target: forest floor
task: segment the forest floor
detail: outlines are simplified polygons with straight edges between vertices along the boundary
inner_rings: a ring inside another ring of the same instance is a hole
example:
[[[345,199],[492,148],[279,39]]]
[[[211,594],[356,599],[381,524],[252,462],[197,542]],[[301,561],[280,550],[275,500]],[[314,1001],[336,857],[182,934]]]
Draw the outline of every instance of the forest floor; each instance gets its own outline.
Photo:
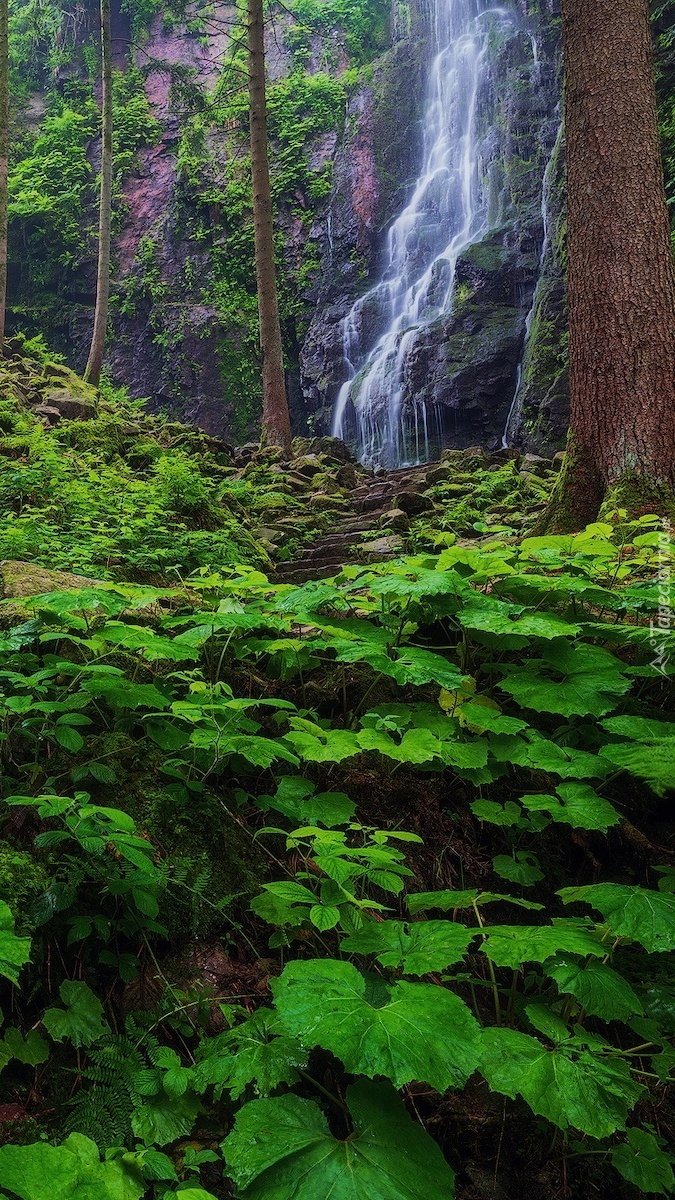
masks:
[[[332,439],[298,439],[291,462],[254,446],[237,449],[170,421],[150,417],[120,394],[92,395],[40,351],[19,344],[5,363],[0,419],[0,758],[0,981],[5,1018],[0,1046],[0,1191],[20,1200],[49,1200],[44,1184],[98,1200],[160,1200],[181,1191],[186,1200],[325,1200],[339,1177],[345,1200],[517,1200],[623,1200],[674,1190],[675,832],[668,795],[675,786],[674,636],[653,630],[673,561],[656,517],[632,521],[620,512],[574,536],[531,537],[560,464],[513,452],[445,451],[439,463],[374,475],[365,471]]]

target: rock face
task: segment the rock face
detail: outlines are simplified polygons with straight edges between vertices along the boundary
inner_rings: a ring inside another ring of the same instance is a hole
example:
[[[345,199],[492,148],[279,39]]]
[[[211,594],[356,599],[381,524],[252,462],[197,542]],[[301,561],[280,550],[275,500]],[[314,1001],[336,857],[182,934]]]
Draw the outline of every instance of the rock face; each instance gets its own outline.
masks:
[[[565,391],[559,343],[564,294],[557,236],[550,240],[550,216],[541,210],[544,173],[556,147],[559,127],[560,59],[555,10],[523,0],[519,7],[523,20],[490,51],[491,62],[477,98],[480,170],[490,181],[490,233],[463,251],[457,263],[455,299],[451,310],[414,336],[406,361],[406,393],[425,406],[441,445],[500,444],[516,388],[528,325],[530,352],[524,365],[527,385],[520,443],[554,446],[560,437]],[[432,49],[428,23],[429,6],[418,0],[410,5],[412,19],[391,51],[376,66],[372,80],[352,96],[331,199],[332,237],[326,249],[317,307],[301,355],[303,393],[316,430],[328,430],[338,390],[346,377],[345,320],[355,300],[378,281],[385,230],[411,192],[420,164],[422,150],[419,123],[425,100],[425,81]],[[361,320],[372,343],[382,331],[376,303],[367,301]],[[537,321],[527,322],[538,289]],[[375,177],[364,180],[364,163]]]

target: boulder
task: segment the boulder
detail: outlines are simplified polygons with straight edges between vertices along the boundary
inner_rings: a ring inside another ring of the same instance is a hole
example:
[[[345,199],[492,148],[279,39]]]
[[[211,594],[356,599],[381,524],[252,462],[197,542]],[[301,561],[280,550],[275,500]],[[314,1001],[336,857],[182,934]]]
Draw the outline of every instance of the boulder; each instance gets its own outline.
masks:
[[[426,478],[426,482],[429,487],[445,481],[452,477],[452,472],[449,466],[440,465],[432,468],[427,472]]]
[[[550,460],[534,454],[526,454],[523,458],[520,467],[520,472],[538,476],[545,476],[551,469],[551,462]]]
[[[554,471],[559,472],[562,468],[565,462],[566,456],[566,452],[561,450],[554,455],[551,466]]]
[[[424,494],[411,491],[405,491],[398,494],[395,499],[396,508],[411,517],[417,516],[423,513],[433,511],[435,507],[433,501]]]
[[[327,436],[310,438],[298,437],[293,439],[292,448],[294,458],[322,455],[336,463],[342,464],[354,462],[354,458],[347,446],[342,440]]]
[[[61,412],[56,407],[44,404],[39,404],[32,410],[35,416],[44,421],[51,426],[58,424],[61,419]]]
[[[383,514],[379,523],[381,527],[390,529],[397,533],[404,533],[408,531],[410,527],[410,520],[408,516],[402,509],[395,508]]]
[[[43,403],[40,407],[47,406],[56,410],[62,418],[73,420],[88,420],[96,417],[96,408],[93,402],[81,395],[75,394],[69,389],[63,388],[53,388],[43,392]]]
[[[0,563],[0,599],[17,599],[44,594],[49,592],[73,590],[85,587],[106,587],[103,581],[62,571],[52,570],[34,563],[10,560]]]
[[[291,463],[291,469],[296,475],[300,475],[304,477],[311,478],[325,469],[325,465],[321,460],[319,456],[315,454],[308,454],[293,459]]]
[[[363,561],[371,563],[380,561],[391,557],[401,552],[404,546],[404,539],[395,533],[363,544],[359,551],[359,558]]]

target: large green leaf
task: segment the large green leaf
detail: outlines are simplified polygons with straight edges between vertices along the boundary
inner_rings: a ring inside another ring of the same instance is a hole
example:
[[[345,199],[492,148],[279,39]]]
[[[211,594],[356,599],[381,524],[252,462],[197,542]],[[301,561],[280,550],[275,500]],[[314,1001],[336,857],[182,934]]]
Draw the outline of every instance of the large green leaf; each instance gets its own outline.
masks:
[[[565,715],[602,715],[615,707],[620,696],[630,689],[631,681],[624,673],[623,664],[607,651],[599,647],[583,644],[574,645],[562,640],[553,642],[544,649],[541,658],[528,661],[525,666],[514,669],[498,685],[510,694],[521,706],[539,711]]]
[[[537,637],[548,640],[563,636],[572,637],[580,632],[580,626],[569,623],[553,613],[540,611],[526,613],[522,605],[511,604],[499,600],[494,596],[474,592],[467,596],[457,618],[463,627],[502,637],[515,637],[515,641],[508,643],[516,648],[526,646],[530,638]]]
[[[145,1097],[142,1106],[136,1109],[132,1118],[132,1126],[135,1136],[150,1145],[166,1146],[180,1137],[187,1136],[191,1131],[200,1108],[200,1102],[194,1094],[170,1095],[163,1092],[157,1095]]]
[[[613,764],[626,770],[631,774],[645,781],[657,795],[662,796],[675,788],[675,736],[636,743],[619,743],[602,746],[600,753],[603,757]]]
[[[636,886],[604,883],[582,887],[561,889],[558,893],[565,903],[585,902],[599,910],[614,936],[635,940],[650,952],[666,951],[675,949],[675,894],[651,890]]]
[[[554,979],[561,993],[571,993],[590,1016],[598,1016],[606,1020],[627,1020],[631,1017],[643,1013],[642,1003],[627,980],[606,964],[590,961],[585,964],[576,960],[563,952],[544,964],[545,974]]]
[[[492,1089],[513,1099],[519,1093],[536,1114],[545,1117],[564,1130],[570,1125],[595,1138],[606,1137],[625,1126],[627,1115],[644,1091],[632,1078],[629,1065],[622,1058],[608,1056],[586,1047],[580,1039],[571,1039],[549,1050],[537,1039],[514,1030],[490,1028],[484,1031],[481,1069]]]
[[[0,974],[16,985],[20,970],[30,960],[30,938],[16,936],[14,929],[14,917],[8,905],[0,900]]]
[[[119,1158],[101,1163],[98,1146],[80,1133],[72,1133],[59,1148],[43,1142],[22,1146],[7,1145],[0,1148],[0,1185],[24,1200],[139,1200],[145,1191],[145,1184],[135,1168]]]
[[[447,920],[434,920],[411,924],[393,920],[367,923],[362,929],[343,940],[341,950],[357,954],[374,954],[383,966],[401,968],[404,974],[419,976],[442,970],[464,958],[470,943],[478,932]]]
[[[456,995],[439,986],[401,982],[388,986],[377,978],[369,982],[350,963],[326,959],[290,963],[272,986],[277,1009],[288,1031],[308,1048],[319,1045],[339,1057],[349,1072],[372,1076],[385,1075],[398,1087],[412,1081],[426,1081],[442,1093],[450,1087],[462,1087],[477,1065],[481,1030],[467,1007]]]
[[[472,908],[474,904],[480,906],[495,902],[504,902],[532,910],[539,910],[543,908],[543,904],[500,893],[481,892],[477,889],[467,889],[465,890],[443,890],[436,892],[413,893],[406,896],[406,903],[411,914],[436,909],[443,911],[452,911],[456,909]]]
[[[557,919],[549,926],[501,926],[486,927],[483,931],[485,938],[483,950],[496,966],[518,969],[523,962],[535,962],[542,963],[560,950],[586,956],[591,955],[602,957],[606,954],[606,947],[580,921]]]
[[[258,802],[265,811],[270,808],[280,812],[296,825],[320,825],[328,827],[347,823],[354,818],[355,804],[344,793],[324,793],[314,794],[314,785],[299,777],[287,776],[280,778],[275,796],[260,797]]]
[[[59,990],[60,996],[67,1008],[49,1008],[43,1016],[43,1023],[53,1039],[58,1040],[70,1039],[75,1047],[89,1046],[105,1032],[105,1025],[103,1019],[103,1006],[85,982],[65,980]]]
[[[253,1016],[230,1032],[215,1039],[205,1039],[201,1048],[202,1054],[196,1077],[198,1088],[215,1085],[219,1096],[225,1086],[230,1092],[233,1099],[237,1099],[249,1084],[254,1083],[257,1096],[267,1096],[282,1083],[293,1084],[298,1078],[295,1068],[305,1066],[307,1056],[296,1039],[286,1035],[277,1015],[267,1008],[261,1008]]]
[[[669,1195],[675,1191],[675,1177],[672,1166],[674,1160],[672,1156],[661,1149],[654,1135],[646,1130],[638,1128],[632,1128],[627,1131],[627,1142],[612,1149],[612,1164],[626,1180],[633,1184],[643,1192]]]
[[[248,1103],[237,1115],[234,1129],[223,1144],[227,1166],[243,1200],[335,1200],[450,1200],[454,1194],[454,1175],[433,1139],[410,1116],[390,1086],[361,1081],[347,1089],[346,1100],[355,1132],[345,1141],[334,1138],[323,1113],[313,1102],[291,1095]]]
[[[520,802],[530,812],[548,812],[554,822],[568,824],[575,828],[606,831],[621,820],[620,815],[611,803],[601,797],[588,785],[580,783],[560,784],[556,789],[557,797],[539,794],[521,797]]]

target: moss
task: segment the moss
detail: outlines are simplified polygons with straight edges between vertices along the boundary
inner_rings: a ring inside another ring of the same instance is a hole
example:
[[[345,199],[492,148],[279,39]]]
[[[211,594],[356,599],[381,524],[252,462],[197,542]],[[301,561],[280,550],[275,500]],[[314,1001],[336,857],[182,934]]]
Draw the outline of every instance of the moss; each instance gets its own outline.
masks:
[[[0,839],[0,897],[10,908],[16,920],[18,932],[32,928],[31,910],[40,895],[46,891],[48,884],[47,874],[43,867],[31,854],[15,848],[4,839]]]
[[[492,272],[499,270],[509,263],[515,256],[514,251],[508,249],[502,245],[490,241],[476,242],[462,251],[462,260],[483,271]]]

